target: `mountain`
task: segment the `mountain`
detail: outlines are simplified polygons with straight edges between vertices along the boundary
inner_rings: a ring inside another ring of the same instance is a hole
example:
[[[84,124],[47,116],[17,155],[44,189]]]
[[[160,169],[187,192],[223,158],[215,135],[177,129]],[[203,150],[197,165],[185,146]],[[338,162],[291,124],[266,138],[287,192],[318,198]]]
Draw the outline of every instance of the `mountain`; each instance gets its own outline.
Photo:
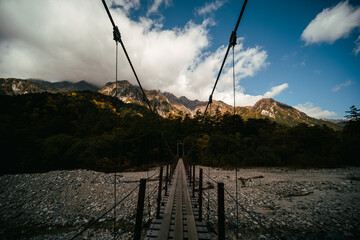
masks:
[[[126,80],[118,81],[117,89],[116,91],[114,82],[110,82],[100,89],[98,87],[83,81],[73,83],[66,81],[53,83],[48,81],[32,79],[26,80],[11,78],[0,78],[0,95],[19,95],[28,93],[51,92],[62,92],[88,90],[97,91],[103,94],[111,96],[115,96],[116,92],[119,99],[126,103],[136,103],[142,105],[146,105],[143,95],[139,87],[133,85]],[[316,119],[308,116],[304,113],[284,103],[282,103],[269,98],[257,101],[254,106],[240,107],[235,107],[235,112],[246,120],[250,118],[268,118],[278,123],[287,125],[294,126],[300,123],[304,123],[310,125],[320,125],[324,124],[334,129],[341,129],[345,122],[323,119]],[[152,107],[163,117],[176,116],[183,116],[188,115],[192,117],[198,113],[202,114],[205,110],[207,101],[191,100],[184,96],[178,97],[171,93],[167,92],[162,92],[158,90],[144,90],[146,95],[149,100]],[[231,113],[234,111],[232,106],[220,101],[213,100],[211,107],[211,114],[223,114],[227,112]],[[210,113],[210,107],[207,112]]]
[[[96,91],[100,88],[87,82],[83,80],[75,83],[67,81],[57,82],[50,82],[42,80],[35,79],[31,79],[23,80],[25,79],[7,78],[0,78],[0,94],[5,95],[20,95],[29,93],[52,92],[50,93],[58,92],[81,91],[85,90],[89,90]]]
[[[136,87],[130,83],[126,80],[121,80],[123,81],[118,81],[117,90],[117,94],[118,98],[124,102],[128,103],[131,102],[135,102],[143,104],[145,103],[140,88]],[[116,93],[115,83],[114,82],[110,82],[105,84],[105,86],[100,89],[99,92],[103,94],[115,97]]]
[[[167,92],[162,92],[158,90],[144,90],[147,97],[152,107],[156,107],[156,111],[163,117],[174,116],[183,116],[187,115],[192,116],[196,115],[196,111],[204,112],[204,111],[208,102],[196,100],[190,100],[184,96],[178,98],[171,93]],[[118,81],[117,92],[119,99],[127,103],[137,103],[142,105],[146,104],[143,98],[140,88],[133,85],[126,80]],[[214,114],[217,108],[223,115],[226,112],[231,111],[232,107],[229,105],[220,101],[213,100],[212,108]],[[108,82],[104,87],[99,90],[99,92],[107,95],[114,96],[116,91],[114,82]]]
[[[98,91],[100,88],[97,86],[93,85],[89,83],[84,80],[78,81],[80,82],[75,82],[75,83],[67,81],[55,82],[50,82],[42,80],[29,79],[29,81],[49,86],[54,88],[58,91],[60,92],[79,91],[90,90],[94,91]]]
[[[346,123],[350,120],[346,119],[333,119],[321,118],[322,121],[325,121],[330,122],[334,124],[336,124],[342,126],[342,127],[346,125]]]
[[[265,98],[256,102],[252,109],[255,112],[274,120],[279,123],[284,124],[291,125],[295,125],[299,123],[313,124],[315,119],[308,116],[304,113],[284,103],[278,102],[271,98]]]
[[[118,81],[117,88],[115,87],[116,83],[112,82],[107,83],[104,87],[99,90],[99,92],[107,95],[114,96],[116,95],[116,89],[118,98],[126,103],[137,103],[142,105],[146,105],[146,103],[140,88],[133,85],[126,80],[122,80]],[[188,110],[185,108],[180,107],[182,106],[175,107],[175,105],[171,104],[167,97],[166,97],[158,90],[144,90],[146,95],[150,102],[151,106],[155,106],[158,113],[162,116],[169,116],[170,114],[177,115],[181,115],[183,114],[182,110]]]
[[[310,125],[322,125],[324,124],[331,128],[337,129],[341,129],[341,126],[331,122],[313,118],[300,111],[293,107],[283,103],[276,101],[271,98],[265,98],[256,102],[254,106],[250,109],[257,113],[267,117],[281,124],[289,125],[290,126],[294,126],[300,123],[304,123]]]
[[[258,112],[254,111],[252,106],[247,106],[245,107],[236,107],[235,110],[236,114],[240,115],[245,120],[249,119],[250,118],[254,118],[256,119],[263,118],[267,117]]]
[[[207,103],[208,102],[204,101],[194,100],[195,101],[190,100],[184,96],[178,98],[173,94],[168,92],[164,92],[163,95],[167,97],[172,105],[180,105],[184,106],[190,110],[193,111],[197,111],[195,110],[200,109],[206,107]]]
[[[277,123],[294,126],[300,123],[304,123],[310,125],[320,125],[324,124],[334,129],[340,129],[341,126],[331,122],[313,118],[308,116],[304,113],[284,103],[282,103],[270,98],[267,98],[257,101],[254,106],[240,107],[235,107],[235,112],[241,116],[246,120],[250,118],[269,118]],[[195,116],[198,112],[203,113],[206,107],[207,101],[191,100],[183,96],[177,98],[174,94],[167,92],[162,92],[158,90],[144,90],[150,102],[151,106],[156,107],[157,112],[163,117],[174,116],[185,116],[183,115]],[[118,98],[125,102],[145,105],[145,101],[139,88],[134,86],[126,80],[118,81]],[[213,116],[217,112],[223,114],[227,112],[232,113],[233,111],[233,107],[221,101],[213,100],[211,113]],[[111,82],[106,84],[99,92],[108,95],[115,96],[115,83]],[[210,109],[208,109],[208,113],[210,113]]]
[[[55,92],[56,90],[54,87],[36,82],[12,78],[0,78],[0,94],[3,95],[20,95],[30,93],[51,92]]]

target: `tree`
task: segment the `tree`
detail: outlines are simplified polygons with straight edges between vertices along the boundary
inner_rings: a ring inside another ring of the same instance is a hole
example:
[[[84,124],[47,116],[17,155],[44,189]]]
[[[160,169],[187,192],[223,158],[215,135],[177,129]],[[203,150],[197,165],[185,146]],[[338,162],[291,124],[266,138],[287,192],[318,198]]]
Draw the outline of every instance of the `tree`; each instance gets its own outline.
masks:
[[[197,141],[198,148],[200,149],[200,153],[201,163],[204,164],[208,159],[208,154],[211,144],[210,140],[211,140],[209,135],[205,134],[204,134],[202,138],[198,138]]]
[[[355,121],[360,120],[360,109],[358,109],[354,106],[356,105],[353,105],[351,106],[349,111],[344,111],[349,114],[345,116],[345,117],[351,121]]]
[[[342,140],[343,162],[349,165],[351,165],[360,166],[359,156],[358,158],[359,153],[358,148],[360,144],[360,109],[357,109],[354,105],[352,106],[351,106],[349,111],[345,111],[350,114],[345,116],[350,120],[345,126],[342,132]]]

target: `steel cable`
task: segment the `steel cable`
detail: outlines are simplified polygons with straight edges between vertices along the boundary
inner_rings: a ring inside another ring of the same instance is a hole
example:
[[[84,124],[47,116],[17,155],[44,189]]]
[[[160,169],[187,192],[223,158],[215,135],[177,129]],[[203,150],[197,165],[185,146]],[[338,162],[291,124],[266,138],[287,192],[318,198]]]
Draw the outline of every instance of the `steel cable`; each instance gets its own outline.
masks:
[[[219,182],[215,180],[208,175],[204,172],[204,175],[214,182],[217,183]]]
[[[228,55],[230,49],[234,44],[234,39],[236,45],[236,33],[241,19],[243,14],[248,0],[245,0],[243,5],[235,27],[234,30],[231,35],[229,44],[225,54],[225,56],[222,63],[218,74],[213,88],[209,98],[209,100],[206,107],[204,112],[204,116],[205,116],[209,105],[212,101],[212,97],[215,90],[221,74]]]
[[[278,238],[268,231],[264,225],[263,227],[263,224],[252,214],[233,197],[232,194],[230,194],[224,187],[224,190],[233,200],[238,206],[240,206],[241,209],[248,214],[253,221],[257,222],[259,226],[264,229],[266,233],[270,234],[273,238],[278,239],[280,238]]]
[[[86,227],[74,236],[71,238],[70,238],[71,240],[76,238],[86,231],[88,229],[102,218],[106,215],[117,206],[130,196],[140,185],[139,183],[134,189],[133,189],[124,197],[117,203],[105,212],[100,216],[98,217],[94,220],[88,223]]]

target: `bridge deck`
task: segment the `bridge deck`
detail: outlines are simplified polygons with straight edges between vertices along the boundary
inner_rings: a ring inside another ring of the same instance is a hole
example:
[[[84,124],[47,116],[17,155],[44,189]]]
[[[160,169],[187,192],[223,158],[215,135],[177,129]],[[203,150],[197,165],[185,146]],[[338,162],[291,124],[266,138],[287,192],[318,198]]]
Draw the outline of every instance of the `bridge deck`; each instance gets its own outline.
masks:
[[[187,184],[184,165],[182,159],[179,159],[173,178],[172,184],[170,186],[170,192],[169,196],[165,196],[162,203],[161,218],[154,221],[147,233],[146,239],[151,240],[155,239],[164,240],[172,239],[176,240],[180,239],[197,240],[204,240],[211,239],[206,226],[203,222],[196,221],[197,215],[193,214],[198,212],[196,199],[190,198],[189,190]]]

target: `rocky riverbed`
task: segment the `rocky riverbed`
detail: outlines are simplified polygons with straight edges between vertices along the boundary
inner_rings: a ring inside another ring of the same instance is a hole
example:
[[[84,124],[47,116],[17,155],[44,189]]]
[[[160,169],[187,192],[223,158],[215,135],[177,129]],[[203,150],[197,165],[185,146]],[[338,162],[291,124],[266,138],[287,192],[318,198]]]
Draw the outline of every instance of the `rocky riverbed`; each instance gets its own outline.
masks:
[[[0,177],[1,188],[0,197],[0,207],[1,211],[0,222],[0,239],[69,239],[90,223],[96,222],[91,228],[79,236],[77,239],[113,239],[113,227],[114,211],[104,214],[114,206],[114,174],[108,174],[84,170],[75,170],[73,171],[55,171],[38,174],[28,174],[6,175]],[[135,212],[138,193],[138,186],[141,178],[152,177],[152,181],[147,181],[147,195],[157,186],[158,169],[154,169],[147,172],[125,172],[117,174],[117,202],[126,199],[116,207],[117,227],[121,239],[127,239],[131,237],[135,218]],[[146,213],[144,219],[152,217],[155,211],[154,194],[148,199],[145,209]],[[129,197],[125,197],[130,193]]]
[[[297,170],[273,168],[257,168],[255,169],[239,169],[238,174],[238,194],[238,236],[242,239],[360,239],[360,168],[326,169],[305,169]],[[76,239],[111,239],[113,235],[113,209],[106,213],[114,205],[114,175],[84,170],[56,171],[38,174],[4,175],[0,177],[1,188],[0,193],[0,239],[70,239],[91,223],[96,223]],[[208,216],[206,209],[210,205],[209,224],[216,233],[216,181],[222,181],[225,187],[225,206],[227,237],[232,240],[236,234],[236,205],[234,200],[236,191],[235,171],[230,171],[203,167],[204,171],[210,178],[204,175],[204,196],[205,220]],[[120,239],[129,239],[132,235],[138,190],[137,188],[116,208],[117,226]],[[117,202],[139,185],[139,178],[158,177],[158,167],[147,172],[131,172],[117,173]],[[157,181],[147,181],[147,195],[152,196],[146,200],[144,221],[154,217]],[[211,200],[208,204],[208,194]]]
[[[214,181],[223,181],[226,190],[225,195],[225,213],[227,218],[228,236],[235,236],[237,231],[240,238],[259,239],[273,239],[277,238],[286,239],[360,239],[360,168],[335,169],[302,169],[298,170],[282,169],[239,169],[237,174],[243,181],[238,181],[238,200],[239,230],[235,228],[233,223],[236,223],[236,205],[233,199],[236,195],[235,186],[235,171],[227,171],[216,169],[210,169],[204,168],[204,172],[212,179],[205,176],[204,180],[213,185]],[[216,223],[216,217],[209,219]],[[215,194],[216,188],[211,190]],[[207,198],[204,203],[207,204]]]

